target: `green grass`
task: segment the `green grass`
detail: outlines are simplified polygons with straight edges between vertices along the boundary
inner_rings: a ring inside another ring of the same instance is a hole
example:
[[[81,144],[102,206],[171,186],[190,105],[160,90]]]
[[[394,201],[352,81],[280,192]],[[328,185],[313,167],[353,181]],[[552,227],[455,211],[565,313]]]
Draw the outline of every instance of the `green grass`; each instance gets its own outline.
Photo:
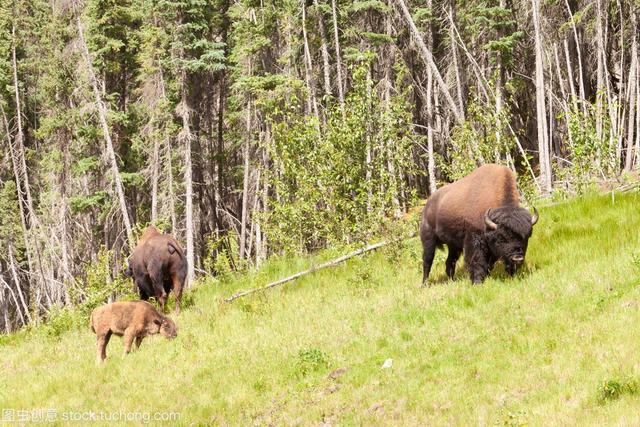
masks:
[[[158,337],[145,340],[140,350],[122,358],[122,340],[114,337],[109,347],[107,364],[95,367],[94,337],[88,327],[52,336],[36,331],[0,342],[0,408],[30,409],[53,408],[59,411],[121,411],[180,412],[179,425],[270,425],[316,425],[322,422],[345,425],[550,425],[639,425],[640,413],[640,194],[634,193],[614,198],[593,196],[543,210],[530,242],[526,268],[512,280],[498,267],[483,285],[472,287],[460,261],[455,281],[444,281],[444,251],[438,251],[432,276],[442,284],[420,289],[420,248],[418,239],[349,261],[339,267],[314,273],[283,287],[227,304],[222,299],[239,289],[261,285],[338,254],[331,250],[309,259],[273,260],[262,270],[219,284],[201,284],[192,294],[193,304],[176,319],[180,336],[171,342]],[[328,375],[339,367],[347,370],[335,380]],[[389,357],[394,363],[388,370],[380,367]]]

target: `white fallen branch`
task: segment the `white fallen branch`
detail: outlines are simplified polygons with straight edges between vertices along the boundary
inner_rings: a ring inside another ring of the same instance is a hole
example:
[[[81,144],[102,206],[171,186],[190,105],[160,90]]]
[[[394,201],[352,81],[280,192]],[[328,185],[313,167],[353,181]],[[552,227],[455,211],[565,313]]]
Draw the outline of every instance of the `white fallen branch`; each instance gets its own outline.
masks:
[[[319,270],[337,265],[353,257],[367,252],[372,251],[396,241],[395,239],[391,241],[385,241],[370,245],[352,252],[348,254],[327,262],[313,266],[306,270],[302,271],[290,276],[268,284],[262,287],[256,288],[250,290],[237,292],[237,293],[225,299],[226,302],[230,302],[234,300],[254,293],[263,291],[286,283],[294,280],[300,277]]]

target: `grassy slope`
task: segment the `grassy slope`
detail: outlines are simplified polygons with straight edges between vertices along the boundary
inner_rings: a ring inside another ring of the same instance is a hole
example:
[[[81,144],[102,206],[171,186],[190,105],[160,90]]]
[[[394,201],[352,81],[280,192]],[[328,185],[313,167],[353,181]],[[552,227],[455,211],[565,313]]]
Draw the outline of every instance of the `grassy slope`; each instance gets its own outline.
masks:
[[[194,294],[194,305],[177,318],[179,337],[171,342],[156,337],[145,341],[140,351],[122,359],[122,340],[114,337],[108,351],[110,357],[103,367],[94,366],[94,337],[88,329],[68,332],[54,340],[38,334],[0,346],[0,408],[55,408],[62,410],[180,411],[181,423],[256,424],[316,424],[323,421],[344,424],[483,424],[528,422],[534,424],[640,424],[636,378],[640,378],[640,279],[640,194],[617,195],[614,206],[610,197],[592,197],[543,210],[530,244],[526,270],[513,280],[504,277],[499,266],[485,285],[472,287],[459,263],[458,279],[420,290],[420,246],[416,238],[399,247],[351,260],[342,266],[310,275],[287,287],[230,304],[221,303],[222,296],[304,268],[310,260],[274,261],[261,272],[222,286],[201,286]],[[604,382],[613,380],[610,386],[629,384],[632,390],[604,403],[599,400]],[[432,277],[443,279],[445,252],[438,251]],[[330,371],[346,366],[347,372],[336,380],[328,378]],[[391,369],[379,368],[388,357],[394,360]]]

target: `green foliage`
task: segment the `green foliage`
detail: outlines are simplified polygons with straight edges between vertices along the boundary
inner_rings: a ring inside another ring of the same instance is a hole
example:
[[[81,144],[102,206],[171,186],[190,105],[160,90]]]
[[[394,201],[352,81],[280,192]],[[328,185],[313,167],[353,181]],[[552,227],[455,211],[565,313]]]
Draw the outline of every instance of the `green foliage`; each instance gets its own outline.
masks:
[[[87,196],[75,196],[70,198],[69,203],[70,208],[72,213],[81,213],[94,208],[97,208],[101,210],[105,208],[110,200],[109,194],[105,191],[99,191],[95,193]]]
[[[599,403],[604,403],[618,399],[624,395],[636,395],[640,394],[640,380],[637,378],[629,377],[627,378],[619,378],[603,381],[598,388],[597,396]]]
[[[601,137],[598,136],[596,112],[596,106],[589,103],[584,103],[585,111],[579,108],[572,108],[567,116],[570,139],[568,143],[568,156],[569,164],[563,163],[558,166],[556,172],[558,179],[565,182],[568,187],[580,194],[589,189],[595,182],[603,177],[612,177],[617,173],[616,142],[610,140],[609,135],[610,125],[607,114],[601,117],[602,124]],[[605,103],[603,109],[607,108]]]
[[[0,212],[3,212],[0,216],[0,247],[4,247],[6,243],[10,243],[14,248],[23,249],[23,240],[19,237],[22,233],[21,227],[19,207],[17,191],[17,187],[14,181],[6,181],[1,183],[0,192]]]
[[[109,296],[116,296],[120,299],[135,297],[131,280],[122,276],[112,277],[113,251],[109,251],[102,249],[98,254],[96,260],[86,268],[85,275],[83,282],[83,287],[80,289],[71,288],[69,291],[71,299],[77,307],[76,309],[84,320],[88,321],[91,311],[98,306],[106,302]]]
[[[296,377],[304,377],[311,373],[327,367],[329,362],[328,356],[320,350],[316,348],[306,349],[299,351],[295,366]]]
[[[446,157],[436,156],[437,166],[452,181],[459,179],[467,175],[481,164],[485,163],[494,162],[506,164],[506,160],[515,146],[515,141],[507,125],[510,120],[510,113],[506,105],[499,114],[489,105],[485,105],[475,97],[468,105],[467,117],[463,123],[455,126],[452,132],[450,142],[451,146]]]
[[[347,97],[343,112],[337,105],[329,114],[326,129],[322,130],[313,118],[299,116],[287,111],[273,117],[273,144],[265,146],[274,162],[275,170],[265,171],[278,196],[272,201],[262,222],[272,248],[277,253],[282,251],[296,253],[318,249],[333,244],[347,244],[353,241],[367,240],[384,222],[379,218],[394,216],[399,208],[398,194],[401,185],[392,169],[412,172],[411,151],[412,139],[410,133],[411,116],[404,92],[391,96],[388,102],[382,105],[372,102],[374,89],[367,73],[367,64],[354,66],[354,87]],[[398,80],[403,78],[400,68]]]
[[[351,2],[349,8],[349,12],[356,13],[364,11],[375,11],[383,13],[389,13],[389,6],[385,3],[381,1],[377,0],[360,0]]]
[[[122,276],[111,278],[111,267],[113,260],[113,251],[101,250],[93,263],[87,267],[82,288],[70,287],[69,292],[73,305],[65,307],[54,305],[48,312],[43,326],[38,331],[48,338],[59,339],[66,331],[88,328],[90,324],[90,315],[93,309],[105,303],[110,296],[118,300],[126,300],[137,299],[137,295],[132,292],[131,281]]]

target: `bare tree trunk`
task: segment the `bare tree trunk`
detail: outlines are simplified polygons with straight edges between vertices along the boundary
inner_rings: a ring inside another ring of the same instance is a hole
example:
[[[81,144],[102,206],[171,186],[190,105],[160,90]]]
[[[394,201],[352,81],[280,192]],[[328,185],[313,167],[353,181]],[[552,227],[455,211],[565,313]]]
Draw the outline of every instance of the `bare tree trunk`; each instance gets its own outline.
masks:
[[[564,86],[560,63],[559,55],[558,50],[558,45],[554,42],[554,54],[556,66],[556,71],[562,97],[561,105],[563,109],[563,115],[570,147],[573,147],[573,143],[572,136],[570,129],[569,115],[570,113],[567,100],[568,98],[566,90]],[[569,67],[567,72],[569,77],[569,85],[571,86],[571,90],[574,91],[571,80],[571,72]],[[572,98],[575,103],[575,98],[572,94]],[[566,44],[566,37],[564,40]]]
[[[577,112],[578,106],[578,100],[575,88],[573,77],[573,71],[569,51],[568,40],[566,37],[563,42],[568,78],[568,82],[570,90],[571,96],[571,101],[573,110]]]
[[[450,21],[450,30],[449,30],[451,49],[453,63],[452,65],[454,69],[456,80],[456,85],[459,111],[464,115],[465,107],[465,102],[463,94],[463,79],[464,67],[461,67],[459,63],[458,45],[455,41],[455,37],[454,30],[456,18],[455,0],[449,0],[449,12],[448,16]]]
[[[19,93],[19,84],[17,74],[16,44],[15,25],[12,25],[12,63],[13,79],[15,95],[16,111],[17,133],[15,137],[16,151],[18,162],[18,166],[21,172],[21,179],[26,198],[26,204],[29,222],[30,227],[34,227],[38,224],[38,220],[36,216],[31,195],[25,156],[24,153],[24,134],[22,122],[22,118],[21,99]],[[21,185],[18,181],[16,185]]]
[[[172,154],[172,150],[171,145],[170,138],[167,138],[165,142],[166,142],[167,158],[167,175],[168,183],[167,181],[168,191],[168,198],[171,222],[172,226],[172,233],[177,234],[177,218],[175,206],[175,197],[173,179]]]
[[[540,0],[531,0],[533,8],[533,17],[535,32],[535,46],[536,76],[535,80],[536,90],[537,120],[538,141],[540,172],[540,184],[544,193],[548,193],[552,190],[551,183],[551,174],[549,156],[549,148],[547,140],[547,134],[545,96],[543,54],[543,50],[541,34],[539,12]]]
[[[434,116],[435,112],[434,105],[434,89],[433,72],[431,68],[427,66],[426,110],[427,108],[427,148],[428,154],[427,164],[429,184],[429,195],[433,194],[437,189],[435,170],[434,145],[434,135],[433,128],[435,124]],[[426,40],[428,50],[432,49],[433,40],[432,39],[432,24],[429,22],[429,28]],[[432,0],[427,0],[427,7],[432,8]]]
[[[132,248],[136,245],[133,239],[132,228],[128,214],[122,181],[119,172],[114,148],[107,120],[107,108],[103,101],[99,86],[98,80],[93,69],[92,61],[88,46],[85,40],[83,27],[79,13],[76,18],[79,37],[90,80],[93,90],[104,137],[106,143],[107,153],[111,163],[111,168],[113,175],[116,192],[124,225],[125,225],[129,247]]]
[[[252,116],[251,103],[250,100],[247,104],[246,128],[247,134],[243,146],[243,187],[242,202],[241,225],[239,251],[239,259],[245,259],[248,255],[248,248],[246,247],[247,237],[248,202],[249,184],[249,169],[250,163],[249,159],[250,151],[250,143],[252,132]]]
[[[371,120],[366,120],[365,139],[365,154],[366,158],[365,171],[365,179],[367,191],[367,212],[372,213],[372,205],[373,191],[371,179],[372,179],[372,137]],[[369,67],[367,71],[366,80],[366,102],[367,116],[370,116],[372,101],[372,96],[373,84],[371,74],[371,68]]]
[[[432,72],[435,78],[439,88],[447,103],[454,115],[456,122],[460,123],[464,121],[464,114],[458,107],[448,90],[448,88],[441,75],[435,63],[431,52],[425,44],[418,29],[415,24],[407,7],[404,0],[395,0],[400,7],[403,15],[417,44],[420,53],[423,59]]]
[[[10,130],[8,121],[2,105],[0,105],[0,109],[2,109],[3,121],[5,129],[5,133],[11,157],[15,180],[16,180],[17,193],[22,232],[28,264],[29,271],[32,272],[34,268],[33,267],[32,251],[30,242],[29,233],[25,211],[25,202],[23,193],[21,189],[21,181],[22,183],[18,157],[10,139]]]
[[[582,63],[582,57],[581,52],[580,43],[575,23],[575,19],[568,2],[568,0],[565,0],[565,4],[567,8],[568,12],[570,16],[578,60],[578,66],[579,78],[578,78],[580,93],[580,103],[582,110],[583,114],[586,114],[585,98],[586,96],[584,86],[584,75]],[[567,57],[568,55],[568,48],[567,50]],[[571,75],[571,79],[574,77]]]
[[[435,173],[434,142],[434,134],[433,130],[434,122],[433,117],[434,113],[433,102],[433,74],[430,68],[427,72],[427,115],[428,125],[427,134],[428,156],[428,171],[430,194],[433,194],[437,189]]]
[[[636,87],[638,71],[638,53],[637,30],[637,14],[634,10],[632,13],[632,19],[633,39],[631,51],[631,61],[629,73],[629,79],[628,102],[629,107],[628,118],[627,139],[627,143],[625,155],[625,163],[624,170],[629,172],[632,168],[633,162],[634,129],[636,112],[635,108],[640,108],[637,104],[636,99],[636,92],[638,89],[637,85]],[[635,130],[640,132],[640,127]]]
[[[330,97],[332,94],[331,90],[330,77],[330,67],[329,54],[327,46],[327,41],[325,27],[322,12],[319,6],[318,0],[314,0],[314,4],[318,15],[318,23],[321,41],[321,49],[323,61],[324,85],[325,95]]]
[[[605,80],[604,47],[604,39],[602,18],[603,10],[602,0],[596,0],[596,26],[597,64],[596,107],[596,132],[598,141],[603,141],[603,116],[604,112],[603,99],[605,88],[604,78]],[[598,157],[595,161],[599,161]]]
[[[182,81],[180,114],[182,121],[182,129],[178,138],[184,145],[184,159],[185,200],[185,214],[186,254],[188,266],[187,277],[187,286],[191,286],[195,278],[195,273],[194,234],[193,201],[193,189],[191,148],[191,144],[193,137],[190,126],[190,117],[191,109],[188,101],[188,80],[186,70],[181,70],[181,83]]]
[[[0,279],[5,287],[9,292],[14,302],[14,305],[19,318],[20,318],[21,325],[26,325],[27,323],[24,316],[23,311],[13,289],[9,285],[0,274]],[[11,323],[8,315],[5,311],[5,320],[9,318],[9,326]]]
[[[402,177],[397,174],[396,169],[394,152],[393,148],[394,142],[393,138],[385,138],[384,143],[387,175],[389,176],[390,184],[390,191],[392,202],[394,217],[399,218],[402,213],[399,197],[400,189],[402,185]],[[385,86],[383,102],[387,112],[391,112],[392,69],[394,62],[394,52],[393,47],[390,43],[383,53],[387,58],[384,62],[385,70]],[[385,33],[392,38],[392,15],[386,13],[385,18]],[[390,9],[392,8],[391,0],[387,0],[387,4]],[[381,168],[383,170],[384,164]]]
[[[32,323],[32,318],[22,291],[20,285],[20,283],[16,265],[16,263],[12,248],[12,244],[9,244],[8,249],[8,254],[10,266],[11,271],[18,296],[22,305],[23,311],[27,317],[28,323]]]
[[[4,288],[0,288],[0,305],[2,306],[3,316],[3,321],[6,335],[12,333],[12,326],[9,314],[9,310],[10,304],[5,296],[5,292]],[[9,291],[11,294],[11,290],[6,282],[0,274],[0,280],[2,283]],[[18,307],[16,300],[16,310],[20,313]],[[14,297],[15,300],[15,294]],[[24,318],[23,321],[24,324]]]
[[[152,182],[151,205],[151,222],[155,224],[158,216],[157,213],[158,186],[159,173],[160,141],[155,137],[152,158]]]
[[[336,0],[332,0],[332,16],[334,35],[334,45],[336,60],[336,73],[338,90],[338,94],[340,106],[344,117],[344,84],[342,74],[342,68],[340,48],[337,15]]]
[[[304,46],[305,68],[305,78],[309,91],[308,103],[309,113],[313,112],[314,116],[319,119],[319,112],[315,92],[315,86],[313,80],[313,66],[310,53],[308,40],[306,26],[306,11],[305,0],[302,0],[302,29]]]
[[[640,72],[636,72],[636,105],[638,106],[636,114],[636,140],[635,155],[636,169],[640,172]]]

